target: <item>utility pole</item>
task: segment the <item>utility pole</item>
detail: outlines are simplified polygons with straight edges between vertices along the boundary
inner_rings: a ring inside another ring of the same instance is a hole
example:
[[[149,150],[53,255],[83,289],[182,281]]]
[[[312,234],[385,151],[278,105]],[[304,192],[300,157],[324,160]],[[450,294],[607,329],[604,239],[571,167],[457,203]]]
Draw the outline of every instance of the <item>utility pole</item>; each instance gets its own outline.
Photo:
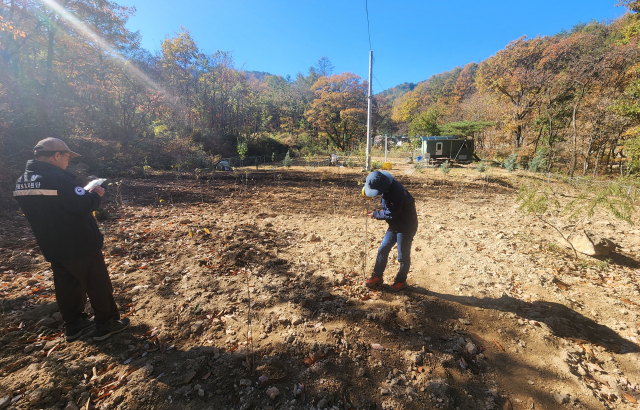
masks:
[[[367,121],[367,135],[366,172],[370,171],[371,167],[371,127],[372,105],[372,63],[373,53],[370,49],[369,58],[369,68],[368,91],[368,98]]]

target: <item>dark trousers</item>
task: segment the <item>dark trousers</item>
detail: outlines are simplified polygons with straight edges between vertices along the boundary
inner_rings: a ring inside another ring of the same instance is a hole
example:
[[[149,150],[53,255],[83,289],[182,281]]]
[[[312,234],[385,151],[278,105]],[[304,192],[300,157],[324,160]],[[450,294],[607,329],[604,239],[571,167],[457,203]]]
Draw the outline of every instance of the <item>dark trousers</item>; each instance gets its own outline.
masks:
[[[96,324],[103,324],[111,320],[118,320],[120,316],[113,295],[113,289],[101,250],[97,250],[88,256],[64,262],[52,262],[51,266],[53,271],[55,290],[58,307],[67,326],[84,317],[84,308],[88,297],[94,312]]]
[[[398,256],[398,261],[400,265],[398,272],[395,279],[395,282],[405,282],[410,266],[411,247],[415,233],[411,234],[395,232],[388,230],[386,233],[378,250],[376,261],[373,272],[374,276],[382,277],[387,264],[389,254],[393,246],[397,244]]]

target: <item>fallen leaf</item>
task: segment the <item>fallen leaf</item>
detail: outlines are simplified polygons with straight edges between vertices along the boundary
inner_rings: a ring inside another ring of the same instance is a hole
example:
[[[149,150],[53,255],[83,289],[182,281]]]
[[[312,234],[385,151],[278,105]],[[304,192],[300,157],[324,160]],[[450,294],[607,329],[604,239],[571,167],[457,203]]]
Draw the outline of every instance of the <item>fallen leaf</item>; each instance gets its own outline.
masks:
[[[568,290],[570,286],[557,278],[554,278],[552,282],[556,284],[561,290]]]
[[[55,351],[62,347],[65,344],[60,343],[49,350],[46,356],[48,357]]]
[[[627,393],[623,392],[622,394],[625,399],[630,402],[634,404],[635,404],[639,403],[637,401],[634,397]]]
[[[34,289],[30,292],[26,294],[28,295],[32,295],[36,293],[40,292],[46,289],[46,287],[39,287]]]
[[[6,332],[18,331],[22,329],[19,327],[10,327],[4,330]]]
[[[113,369],[113,368],[115,364],[113,363],[111,363],[107,368],[107,369],[102,372],[101,372],[97,375],[100,376],[108,372],[112,369]]]
[[[495,340],[493,341],[496,346],[503,352],[505,352],[504,348],[496,341]]]
[[[602,369],[599,365],[587,362],[586,363],[587,367],[588,367],[592,370],[600,371],[601,372],[606,373],[604,369]]]
[[[94,401],[95,402],[97,402],[109,396],[113,393],[113,390],[111,390],[97,397]]]
[[[0,369],[0,373],[11,370],[12,369],[18,366],[24,362],[20,360],[17,361],[4,367]]]
[[[503,410],[513,410],[513,407],[509,399],[506,399],[506,401],[503,407]]]
[[[308,358],[303,359],[303,362],[309,366],[313,366],[314,364],[325,356],[325,354],[321,352],[318,352],[315,356],[315,358],[311,353]]]
[[[579,344],[588,354],[594,357],[597,357],[597,354],[587,345]]]
[[[140,369],[137,367],[133,367],[120,378],[120,380],[121,380],[125,378],[131,374]]]
[[[259,386],[260,388],[265,386],[268,385],[282,381],[283,381],[288,378],[288,375],[285,375],[279,378],[274,378],[270,379],[263,375],[259,379],[259,380],[263,380]],[[266,378],[267,379],[263,379],[263,376]]]
[[[206,380],[211,376],[212,372],[210,369],[206,374],[206,375],[202,377],[202,380]]]

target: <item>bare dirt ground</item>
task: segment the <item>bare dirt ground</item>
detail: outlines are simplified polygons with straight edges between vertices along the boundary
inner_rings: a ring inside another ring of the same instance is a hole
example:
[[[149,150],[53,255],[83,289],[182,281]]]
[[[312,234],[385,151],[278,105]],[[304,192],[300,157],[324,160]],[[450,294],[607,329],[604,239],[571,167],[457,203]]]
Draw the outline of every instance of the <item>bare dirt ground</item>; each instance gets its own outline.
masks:
[[[431,168],[420,174],[405,165],[391,171],[416,197],[420,227],[413,244],[409,289],[397,294],[363,287],[364,207],[380,206],[376,200],[368,203],[359,195],[365,174],[347,168],[242,169],[234,172],[207,174],[162,174],[123,179],[119,187],[109,185],[104,204],[110,218],[100,222],[105,234],[104,251],[121,311],[131,319],[131,328],[100,343],[85,338],[66,344],[53,293],[53,279],[22,215],[7,216],[0,225],[0,296],[2,300],[0,344],[0,409],[415,409],[633,409],[640,399],[639,290],[640,231],[635,227],[597,214],[590,227],[620,245],[610,259],[574,258],[552,229],[517,211],[517,186],[525,174],[512,175],[494,168],[486,179],[473,169],[455,168],[447,177]],[[366,275],[370,274],[376,250],[387,226],[383,221],[367,221]],[[398,266],[391,257],[384,279],[392,281]],[[570,195],[571,187],[556,186]]]

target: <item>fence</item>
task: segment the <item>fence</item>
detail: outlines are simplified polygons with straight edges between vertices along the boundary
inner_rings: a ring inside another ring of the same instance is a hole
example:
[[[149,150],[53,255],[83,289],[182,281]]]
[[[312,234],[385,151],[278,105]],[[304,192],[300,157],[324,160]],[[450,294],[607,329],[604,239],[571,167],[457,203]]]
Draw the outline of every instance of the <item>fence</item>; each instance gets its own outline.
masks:
[[[239,157],[222,158],[221,161],[227,161],[231,167],[257,166],[264,165],[281,166],[286,155],[282,154],[271,154],[273,155],[252,156],[243,158]],[[301,157],[295,157],[290,154],[291,166],[321,167],[326,166],[331,166],[331,154],[308,155]],[[338,158],[338,165],[350,167],[359,167],[364,165],[359,153],[355,151],[349,151],[347,152],[337,152]]]
[[[231,167],[256,166],[280,163],[280,165],[286,156],[283,154],[273,154],[271,155],[251,156],[242,158],[238,156],[239,157],[234,157],[224,158],[220,161],[227,161]]]

